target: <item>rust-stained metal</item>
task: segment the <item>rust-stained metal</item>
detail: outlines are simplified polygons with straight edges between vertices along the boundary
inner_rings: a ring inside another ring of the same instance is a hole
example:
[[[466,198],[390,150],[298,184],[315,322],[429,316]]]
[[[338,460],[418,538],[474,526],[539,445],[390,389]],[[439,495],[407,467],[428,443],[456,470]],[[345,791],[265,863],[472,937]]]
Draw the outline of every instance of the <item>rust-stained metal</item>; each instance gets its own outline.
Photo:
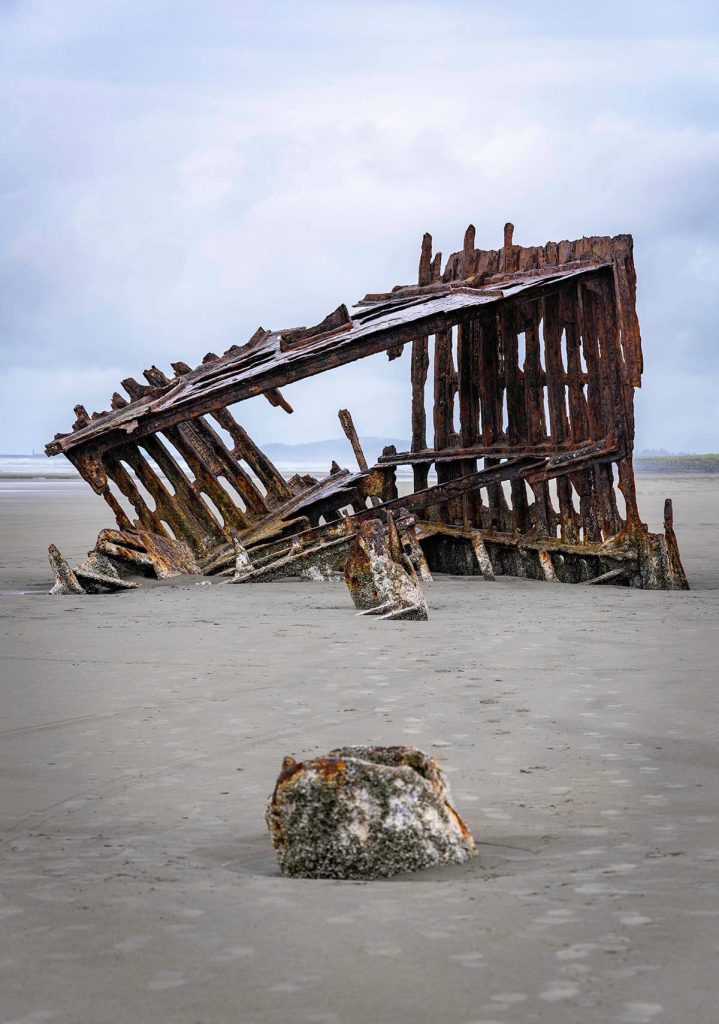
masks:
[[[423,236],[417,283],[365,296],[350,314],[343,304],[316,326],[269,331],[260,327],[244,346],[233,345],[221,356],[209,352],[198,367],[173,362],[174,378],[154,366],[144,371],[146,385],[129,378],[122,382],[128,398],[113,394],[109,411],[90,414],[78,404],[72,432],[58,435],[45,449],[49,455],[64,453],[113,511],[119,529],[101,532],[95,551],[125,566],[161,577],[185,572],[234,574],[239,543],[253,568],[238,574],[244,582],[311,568],[332,573],[327,551],[347,552],[353,540],[396,515],[401,541],[415,570],[479,574],[488,580],[507,574],[551,581],[688,589],[668,504],[664,534],[650,534],[638,515],[633,473],[634,389],[641,385],[642,353],[636,306],[632,236],[592,237],[529,248],[513,244],[514,226],[506,224],[501,249],[476,249],[474,226],[467,228],[462,247],[443,264],[428,235]],[[349,412],[341,409],[340,419],[357,457],[359,473],[333,466],[325,480],[296,476],[287,482],[228,408],[259,393],[287,412],[293,411],[279,389],[293,382],[382,351],[395,358],[410,345],[411,443],[408,452],[387,448],[374,466],[368,466]],[[411,468],[415,488],[401,496],[396,482],[398,467]],[[431,424],[425,411],[430,365],[433,383]]]
[[[50,592],[51,595],[82,595],[133,589],[139,585],[121,577],[114,562],[96,550],[89,552],[87,560],[72,570],[62,554],[55,545],[51,544],[48,551],[49,561],[55,575],[55,583]]]
[[[292,544],[288,553],[274,557],[270,560],[247,571],[236,574],[232,581],[234,583],[270,582],[277,579],[295,576],[312,581],[321,581],[333,579],[341,579],[347,555],[347,551],[353,539],[353,534],[349,532],[345,535],[303,547],[296,543]]]
[[[340,409],[338,415],[343,430],[353,449],[360,470],[368,473],[369,467],[358,437],[350,411],[346,409]]]
[[[360,470],[365,473],[369,473],[369,467],[356,430],[354,424],[350,411],[346,409],[340,409],[338,415],[339,420],[345,434],[351,445]],[[381,500],[376,494],[369,494],[369,500],[374,507],[381,505]]]
[[[55,577],[55,583],[50,592],[51,596],[62,595],[82,595],[86,593],[70,566],[56,545],[50,543],[48,551],[48,558]]]
[[[361,615],[376,615],[384,619],[427,620],[428,607],[412,561],[405,552],[391,512],[386,511],[386,525],[378,518],[365,519],[359,529],[346,558],[344,577],[351,596]]]

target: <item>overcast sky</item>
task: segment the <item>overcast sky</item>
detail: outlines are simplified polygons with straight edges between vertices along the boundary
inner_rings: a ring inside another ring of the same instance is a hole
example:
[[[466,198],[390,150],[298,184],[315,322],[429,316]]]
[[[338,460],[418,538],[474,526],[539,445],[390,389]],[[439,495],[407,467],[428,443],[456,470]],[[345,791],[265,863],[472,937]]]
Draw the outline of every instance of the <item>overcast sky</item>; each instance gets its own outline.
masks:
[[[719,452],[719,308],[719,4],[695,2],[451,2],[187,2],[180,0],[0,0],[0,348],[0,452],[39,450],[56,431],[70,429],[74,403],[105,410],[121,378],[180,359],[194,365],[206,353],[246,341],[255,330],[315,323],[340,303],[416,278],[420,236],[429,230],[445,255],[460,247],[466,223],[474,222],[480,248],[499,247],[505,220],[516,223],[515,242],[528,245],[591,234],[633,233],[645,362],[644,386],[637,396],[637,446]],[[409,436],[408,361],[376,357],[285,389],[297,412],[291,417],[258,398],[242,405],[239,417],[258,441],[306,441],[339,435],[337,409],[349,405],[361,433]]]

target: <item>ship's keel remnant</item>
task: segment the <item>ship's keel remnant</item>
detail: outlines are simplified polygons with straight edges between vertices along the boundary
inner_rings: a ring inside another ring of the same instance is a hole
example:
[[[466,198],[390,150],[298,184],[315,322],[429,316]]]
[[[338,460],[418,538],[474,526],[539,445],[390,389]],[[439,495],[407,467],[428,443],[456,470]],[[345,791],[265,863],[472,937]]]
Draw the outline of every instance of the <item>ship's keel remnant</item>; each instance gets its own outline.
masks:
[[[233,345],[221,357],[209,352],[195,369],[176,361],[171,378],[154,365],[144,371],[146,385],[128,377],[122,385],[128,397],[114,393],[109,411],[89,414],[78,405],[72,433],[59,434],[45,447],[49,456],[64,453],[115,514],[117,529],[102,530],[94,550],[123,577],[136,573],[163,578],[184,573],[229,576],[241,584],[299,574],[308,579],[336,578],[359,552],[396,543],[390,535],[397,526],[400,553],[382,564],[404,565],[403,587],[435,571],[483,576],[514,575],[550,582],[621,585],[657,589],[688,589],[668,503],[663,534],[651,534],[638,515],[633,472],[634,389],[641,385],[642,355],[636,308],[632,236],[592,237],[528,248],[513,244],[513,225],[507,224],[500,250],[475,249],[473,226],[468,227],[462,248],[444,264],[425,234],[421,248],[418,283],[364,296],[351,316],[343,304],[315,327],[270,331],[259,328],[244,346]],[[411,443],[408,451],[386,448],[374,467],[367,464],[350,412],[341,409],[340,420],[358,459],[359,473],[333,465],[325,480],[299,475],[287,481],[229,410],[245,399],[263,393],[274,407],[292,413],[280,387],[379,352],[396,359],[410,345]],[[411,469],[414,490],[399,497],[396,475],[400,466]],[[425,412],[430,362],[433,366],[432,423]],[[60,591],[74,588],[67,575]]]
[[[286,757],[265,814],[282,874],[298,877],[349,879],[375,879],[452,862],[463,863],[476,853],[472,834],[454,808],[444,775],[437,760],[412,747],[346,747],[331,751],[328,755],[301,763]]]
[[[55,575],[55,583],[50,592],[51,596],[60,595],[83,595],[132,589],[136,589],[138,584],[122,578],[114,561],[106,557],[95,549],[88,553],[88,557],[83,563],[72,570],[62,554],[55,545],[51,544],[48,551],[50,565]]]

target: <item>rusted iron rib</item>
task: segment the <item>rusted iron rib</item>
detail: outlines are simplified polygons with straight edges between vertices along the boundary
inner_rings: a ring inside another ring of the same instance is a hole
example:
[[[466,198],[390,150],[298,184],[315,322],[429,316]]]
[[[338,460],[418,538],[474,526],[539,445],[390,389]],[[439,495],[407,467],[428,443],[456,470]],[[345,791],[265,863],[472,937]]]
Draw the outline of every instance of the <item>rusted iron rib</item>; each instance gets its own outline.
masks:
[[[287,556],[287,536],[300,535],[299,544],[328,542],[345,511],[353,531],[380,509],[415,512],[424,518],[416,534],[428,548],[430,569],[492,573],[509,572],[550,580],[612,580],[635,586],[687,587],[669,509],[664,536],[650,534],[639,517],[631,459],[634,434],[633,390],[641,380],[642,352],[635,306],[635,275],[631,236],[592,237],[528,247],[515,244],[513,224],[507,223],[499,250],[477,249],[473,224],[444,265],[428,234],[422,239],[417,282],[364,296],[352,317],[342,304],[315,326],[269,331],[259,328],[244,346],[233,345],[221,356],[209,351],[197,368],[176,361],[172,380],[154,365],[144,372],[146,386],[130,378],[123,382],[131,401],[113,394],[110,411],[90,413],[76,405],[73,430],[48,443],[47,454],[65,453],[92,487],[107,500],[124,535],[138,529],[162,544],[183,544],[204,571],[224,570],[231,555],[233,530],[267,563]],[[362,472],[351,477],[334,463],[327,482],[299,476],[287,481],[228,410],[231,404],[262,393],[273,406],[292,411],[280,387],[384,350],[394,359],[411,344],[411,444],[408,453],[387,449],[370,470],[348,412],[340,416]],[[413,467],[414,493],[399,497],[395,470],[404,464]],[[432,441],[429,447],[425,406],[430,357],[433,363]],[[451,554],[453,542],[470,545],[470,562]],[[611,576],[618,562],[630,565],[625,575]],[[438,485],[428,487],[430,466],[435,465]],[[134,524],[123,502],[130,502],[137,517]],[[229,448],[219,428],[232,438]],[[619,491],[627,511],[620,513]]]

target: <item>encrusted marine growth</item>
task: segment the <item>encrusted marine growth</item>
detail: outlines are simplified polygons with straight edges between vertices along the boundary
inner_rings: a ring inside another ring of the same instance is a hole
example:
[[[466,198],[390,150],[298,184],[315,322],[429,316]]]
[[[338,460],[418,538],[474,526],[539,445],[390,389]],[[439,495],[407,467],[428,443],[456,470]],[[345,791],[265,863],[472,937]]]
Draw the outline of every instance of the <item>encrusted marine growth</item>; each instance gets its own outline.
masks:
[[[284,875],[309,878],[374,879],[452,862],[461,864],[476,853],[474,839],[452,804],[449,789],[437,760],[414,748],[350,746],[333,750],[327,756],[301,762],[286,757],[265,815],[281,869]]]
[[[362,523],[351,547],[345,565],[345,580],[355,605],[363,615],[377,615],[385,619],[405,619],[424,620],[428,619],[427,603],[411,559],[405,552],[392,517],[388,511],[386,528],[379,519],[371,519]]]
[[[48,550],[49,563],[55,575],[55,583],[49,595],[77,595],[94,594],[112,591],[135,589],[137,584],[121,577],[114,562],[96,549],[89,552],[86,560],[72,571],[60,550],[52,543]]]

